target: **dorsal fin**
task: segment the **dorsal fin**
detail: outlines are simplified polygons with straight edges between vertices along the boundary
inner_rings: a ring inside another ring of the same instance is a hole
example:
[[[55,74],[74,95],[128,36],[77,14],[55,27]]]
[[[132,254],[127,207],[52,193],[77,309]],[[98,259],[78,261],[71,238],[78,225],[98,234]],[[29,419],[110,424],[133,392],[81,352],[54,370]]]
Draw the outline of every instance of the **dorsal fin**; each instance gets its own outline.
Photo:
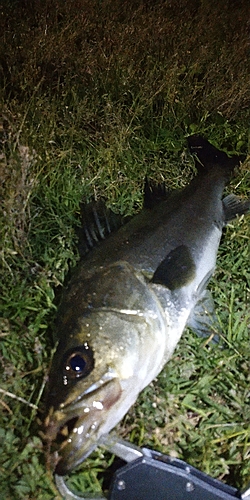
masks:
[[[83,257],[94,247],[109,236],[109,234],[119,229],[128,219],[120,215],[115,213],[110,209],[108,209],[103,201],[99,200],[100,201],[94,201],[87,204],[82,203],[80,206],[81,227],[77,231],[79,239],[78,248],[80,256]]]
[[[151,181],[150,182],[146,176],[145,180],[144,189],[144,208],[148,209],[152,209],[155,205],[159,204],[161,201],[165,200],[168,196],[167,189],[166,191],[165,183],[155,183]]]

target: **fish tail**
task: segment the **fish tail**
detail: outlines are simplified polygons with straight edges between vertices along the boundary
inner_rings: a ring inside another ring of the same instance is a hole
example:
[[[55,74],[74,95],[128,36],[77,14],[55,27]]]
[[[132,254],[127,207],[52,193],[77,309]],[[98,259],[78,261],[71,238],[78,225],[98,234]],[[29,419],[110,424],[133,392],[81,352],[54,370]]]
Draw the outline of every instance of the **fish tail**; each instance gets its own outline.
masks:
[[[240,162],[244,161],[246,157],[245,155],[234,155],[230,157],[223,151],[219,150],[214,146],[207,140],[199,135],[193,135],[188,137],[187,141],[191,153],[195,155],[195,165],[197,169],[199,174],[205,173],[209,171],[214,167],[218,168],[223,172],[226,179],[229,179],[231,175],[235,168],[239,166]]]

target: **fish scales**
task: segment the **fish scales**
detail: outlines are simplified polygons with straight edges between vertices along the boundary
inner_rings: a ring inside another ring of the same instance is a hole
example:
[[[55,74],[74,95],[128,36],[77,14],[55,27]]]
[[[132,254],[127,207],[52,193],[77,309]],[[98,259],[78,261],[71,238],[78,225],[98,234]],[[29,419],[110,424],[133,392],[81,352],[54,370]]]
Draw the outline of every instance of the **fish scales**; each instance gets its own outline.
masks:
[[[154,379],[172,355],[187,324],[191,325],[199,334],[209,331],[208,311],[212,313],[212,300],[207,296],[206,286],[215,268],[217,254],[223,227],[227,221],[238,214],[249,211],[250,201],[242,201],[232,195],[222,200],[224,187],[234,169],[243,157],[235,156],[230,158],[200,136],[191,136],[188,140],[191,151],[196,154],[197,175],[186,188],[172,193],[158,192],[154,198],[154,189],[150,192],[151,199],[142,212],[112,233],[107,214],[103,212],[104,228],[96,210],[93,215],[90,229],[85,228],[86,246],[93,246],[92,250],[85,256],[66,290],[58,314],[57,326],[58,346],[52,362],[47,392],[47,415],[45,421],[45,432],[49,447],[57,450],[53,454],[56,474],[65,475],[83,461],[94,449],[103,435],[108,433],[123,417],[137,398],[140,391]],[[205,314],[200,313],[202,303],[205,309]],[[105,224],[109,236],[105,239]]]

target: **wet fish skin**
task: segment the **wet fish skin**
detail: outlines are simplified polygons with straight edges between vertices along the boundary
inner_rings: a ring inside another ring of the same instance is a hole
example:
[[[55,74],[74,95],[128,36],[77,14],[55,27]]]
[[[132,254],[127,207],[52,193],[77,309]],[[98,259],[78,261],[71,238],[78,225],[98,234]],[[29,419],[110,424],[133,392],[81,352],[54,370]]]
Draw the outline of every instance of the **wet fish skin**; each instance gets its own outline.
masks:
[[[135,401],[139,392],[154,378],[163,362],[162,353],[165,347],[165,314],[157,298],[149,289],[146,281],[126,262],[118,262],[99,271],[95,281],[95,274],[89,273],[89,279],[84,282],[84,289],[75,304],[74,297],[70,297],[74,302],[68,316],[60,321],[60,330],[65,340],[69,330],[73,333],[65,344],[61,343],[53,361],[48,406],[56,409],[48,423],[47,432],[49,439],[56,439],[57,432],[67,421],[71,426],[75,418],[79,416],[76,426],[78,430],[72,433],[71,442],[61,450],[60,455],[67,454],[65,461],[60,460],[56,469],[57,474],[64,474],[87,456],[96,445],[97,439],[117,424]],[[94,370],[85,378],[71,379],[64,367],[73,348],[77,354],[82,343],[88,345],[94,353],[95,363]],[[77,324],[67,320],[72,317],[82,300],[85,300],[85,309]],[[86,298],[91,296],[92,300],[91,306]],[[62,377],[68,378],[66,384],[63,383]],[[127,302],[124,306],[124,296]]]
[[[239,164],[239,157],[229,158],[201,137],[194,136],[189,139],[189,147],[197,152],[198,174],[184,190],[165,194],[155,203],[151,200],[151,208],[147,208],[98,245],[84,258],[65,293],[58,315],[57,332],[59,343],[53,360],[49,379],[45,428],[47,439],[50,445],[59,440],[61,431],[68,433],[57,451],[56,473],[63,476],[83,461],[98,444],[98,440],[118,423],[136,400],[140,391],[153,380],[170,358],[197,303],[203,299],[207,284],[215,268],[217,252],[223,228],[229,218],[249,210],[250,202],[242,202],[233,198],[222,200],[223,189],[235,166]],[[96,234],[100,233],[101,228],[96,227]]]

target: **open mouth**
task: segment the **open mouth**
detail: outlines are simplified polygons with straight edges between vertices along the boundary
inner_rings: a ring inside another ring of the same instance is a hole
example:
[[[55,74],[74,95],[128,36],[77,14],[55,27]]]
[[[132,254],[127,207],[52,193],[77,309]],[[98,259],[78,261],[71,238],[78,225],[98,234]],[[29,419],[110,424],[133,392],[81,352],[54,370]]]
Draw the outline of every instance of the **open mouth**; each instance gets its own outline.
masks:
[[[48,423],[45,435],[45,439],[47,442],[47,460],[48,468],[53,470],[57,475],[65,475],[82,462],[93,450],[97,445],[97,441],[98,441],[96,433],[99,426],[94,420],[95,415],[77,416],[69,417],[68,419],[64,418],[60,425],[60,412],[55,412]]]
[[[70,419],[61,427],[60,427],[58,432],[54,441],[54,444],[58,446],[60,449],[64,447],[66,445],[69,438],[74,429],[78,428],[77,427],[76,425],[79,418],[78,416]]]
[[[108,432],[113,425],[112,411],[115,404],[119,399],[121,395],[121,388],[118,379],[113,379],[105,383],[99,388],[89,392],[85,395],[84,399],[80,399],[76,402],[60,409],[55,409],[51,407],[44,423],[45,427],[45,440],[47,443],[47,459],[48,467],[53,470],[59,475],[65,475],[87,458],[92,451],[98,446],[98,441],[103,433]],[[107,421],[109,429],[107,429]]]

